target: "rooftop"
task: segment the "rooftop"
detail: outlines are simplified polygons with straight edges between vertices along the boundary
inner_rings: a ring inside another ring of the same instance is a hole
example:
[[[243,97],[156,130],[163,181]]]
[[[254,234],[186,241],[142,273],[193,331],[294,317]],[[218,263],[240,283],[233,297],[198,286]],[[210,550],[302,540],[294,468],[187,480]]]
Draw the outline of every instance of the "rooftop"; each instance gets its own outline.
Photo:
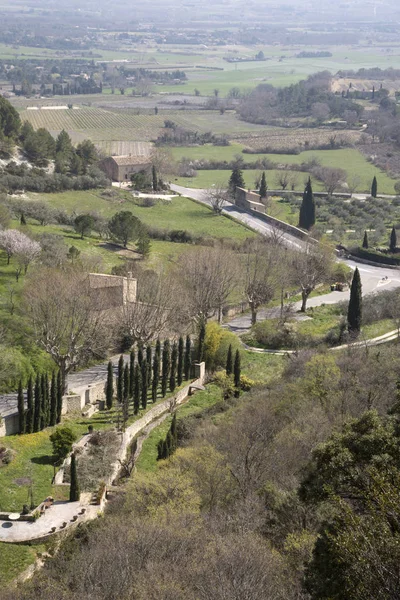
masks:
[[[141,165],[147,165],[151,164],[151,160],[149,155],[126,155],[124,156],[112,156],[111,158],[118,166]]]

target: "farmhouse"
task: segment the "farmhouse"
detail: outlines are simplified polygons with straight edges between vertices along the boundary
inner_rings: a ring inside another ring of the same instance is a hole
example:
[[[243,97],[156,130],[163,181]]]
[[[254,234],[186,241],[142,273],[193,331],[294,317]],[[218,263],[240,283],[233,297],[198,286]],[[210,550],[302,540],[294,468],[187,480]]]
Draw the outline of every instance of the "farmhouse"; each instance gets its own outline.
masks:
[[[150,170],[152,165],[150,157],[146,154],[142,155],[134,155],[131,154],[123,156],[111,156],[106,158],[99,163],[99,166],[112,181],[119,182],[130,181],[132,175],[144,170]]]

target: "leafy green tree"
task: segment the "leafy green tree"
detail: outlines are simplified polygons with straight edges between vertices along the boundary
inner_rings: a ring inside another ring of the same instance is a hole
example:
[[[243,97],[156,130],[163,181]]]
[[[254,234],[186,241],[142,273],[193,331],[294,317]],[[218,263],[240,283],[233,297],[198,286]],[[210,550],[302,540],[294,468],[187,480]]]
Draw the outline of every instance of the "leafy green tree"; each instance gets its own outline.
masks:
[[[80,495],[79,485],[77,473],[76,460],[75,453],[71,454],[70,477],[70,489],[69,502],[75,502],[79,501]]]
[[[266,180],[265,171],[263,171],[261,179],[259,192],[261,199],[265,199],[267,196],[267,184]]]
[[[77,216],[74,221],[74,225],[75,231],[81,235],[81,239],[84,239],[84,235],[90,235],[94,225],[94,217],[88,214],[83,214]]]
[[[235,195],[236,189],[237,187],[244,188],[245,184],[242,171],[239,166],[235,166],[233,169],[229,180],[228,187],[230,195],[234,197]]]
[[[27,393],[27,401],[26,424],[26,433],[33,433],[34,408],[33,387],[33,379],[31,375],[28,380]]]
[[[362,243],[362,247],[365,249],[368,249],[369,245],[367,232],[365,229],[363,241]]]
[[[168,381],[170,370],[170,342],[167,338],[164,342],[162,356],[162,374],[161,389],[162,397],[165,397],[166,395],[168,385]]]
[[[53,371],[51,379],[50,392],[50,423],[49,421],[50,426],[55,426],[57,422],[57,384],[56,375],[54,371]]]
[[[229,344],[226,363],[226,375],[231,375],[233,371],[233,363],[232,346],[233,345]]]
[[[141,375],[141,369],[138,363],[135,367],[134,386],[134,397],[133,395],[134,403],[134,413],[136,416],[139,412],[140,407],[141,391],[142,386]]]
[[[377,196],[377,181],[376,176],[374,176],[372,181],[371,188],[371,196],[374,198],[378,197]]]
[[[124,366],[124,359],[123,355],[120,355],[117,372],[117,400],[118,404],[122,404],[123,398],[123,388]]]
[[[78,144],[76,149],[76,153],[80,158],[84,167],[84,171],[86,172],[87,168],[97,162],[98,158],[98,154],[95,146],[92,141],[87,139]]]
[[[351,285],[350,296],[347,319],[349,333],[353,335],[358,335],[361,329],[362,317],[362,288],[361,279],[358,268],[356,267]]]
[[[169,386],[171,392],[175,392],[174,391],[176,387],[176,377],[177,363],[178,351],[176,342],[174,342],[172,346],[170,371]]]
[[[25,408],[24,395],[22,383],[20,379],[18,389],[17,404],[18,408],[19,428],[19,433],[23,435],[26,431],[26,417]]]
[[[72,141],[68,133],[63,129],[58,136],[56,140],[56,152],[69,156],[74,152],[74,147],[73,149]]]
[[[151,244],[150,239],[147,233],[143,231],[139,234],[139,237],[137,243],[137,250],[138,252],[141,256],[143,260],[149,257],[151,249]]]
[[[397,236],[395,227],[393,226],[391,231],[389,247],[391,253],[395,253],[397,248]]]
[[[0,138],[9,138],[13,140],[17,138],[21,127],[21,123],[20,119],[19,114],[15,108],[11,104],[8,100],[1,96],[0,99]]]
[[[114,374],[113,365],[111,361],[109,361],[108,364],[107,372],[106,395],[106,405],[108,410],[112,409],[113,404],[114,390]]]
[[[177,376],[177,383],[179,387],[182,383],[183,379],[184,359],[184,341],[182,335],[179,339],[178,346],[178,355]]]
[[[70,259],[73,265],[78,258],[81,252],[75,246],[71,246],[68,251],[67,257]]]
[[[122,243],[126,249],[128,243],[137,239],[142,231],[142,225],[139,219],[133,215],[130,211],[121,211],[114,215],[109,222],[109,230],[113,238]]]
[[[316,217],[315,214],[315,204],[311,181],[311,178],[309,178],[304,191],[302,203],[300,207],[299,218],[299,227],[303,229],[310,230],[314,226]]]
[[[143,409],[146,409],[147,405],[148,384],[147,381],[147,363],[146,359],[144,359],[141,366],[141,385],[142,383],[141,392],[141,404]]]
[[[50,440],[52,444],[53,449],[53,453],[56,459],[59,463],[63,461],[68,455],[71,452],[73,443],[76,441],[76,436],[70,427],[65,426],[63,427],[58,427],[50,436]]]
[[[191,373],[191,339],[189,335],[187,335],[186,338],[185,348],[184,363],[184,368],[185,380],[189,380]]]

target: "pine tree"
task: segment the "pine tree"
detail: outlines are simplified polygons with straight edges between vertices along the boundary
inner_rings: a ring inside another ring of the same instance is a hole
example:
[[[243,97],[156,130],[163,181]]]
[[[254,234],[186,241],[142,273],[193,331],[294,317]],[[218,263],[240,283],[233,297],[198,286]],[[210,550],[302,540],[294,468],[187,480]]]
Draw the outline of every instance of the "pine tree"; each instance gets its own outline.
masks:
[[[135,360],[135,353],[133,349],[130,353],[130,370],[129,377],[130,385],[129,396],[132,400],[134,393],[134,380]]]
[[[127,363],[124,368],[123,391],[123,420],[124,426],[129,417],[129,391],[130,387],[129,374],[129,366]]]
[[[35,433],[40,431],[41,421],[41,386],[40,377],[41,376],[37,375],[35,383],[34,400],[34,417],[33,430]]]
[[[49,421],[50,426],[55,426],[57,421],[57,385],[55,372],[53,371],[51,380],[50,393],[50,423]]]
[[[267,197],[267,184],[266,180],[265,171],[263,171],[260,184],[259,194],[261,198],[262,199],[268,198]]]
[[[240,166],[235,166],[233,169],[228,183],[229,193],[233,196],[235,195],[236,189],[237,187],[244,188],[245,184],[242,171],[239,167]]]
[[[368,239],[367,231],[365,229],[363,241],[362,243],[362,247],[365,249],[368,249],[369,246]]]
[[[158,191],[158,182],[157,173],[155,165],[153,165],[152,168],[152,183],[153,191]]]
[[[28,380],[27,395],[27,402],[26,425],[26,433],[32,433],[33,431],[34,410],[33,391],[33,380],[31,375]]]
[[[170,370],[170,343],[168,339],[164,341],[162,356],[162,376],[161,387],[162,397],[165,397],[167,391],[169,374]]]
[[[157,400],[157,394],[159,383],[160,361],[160,359],[157,353],[154,354],[153,363],[153,368],[152,389],[152,401],[154,404]]]
[[[397,236],[395,227],[393,226],[391,231],[389,247],[391,253],[395,253],[397,248]]]
[[[178,356],[177,377],[177,383],[179,387],[182,383],[183,379],[184,357],[184,341],[182,337],[179,338],[178,347]]]
[[[228,350],[226,364],[226,375],[229,376],[232,374],[233,370],[233,359],[232,350],[232,346],[230,343]]]
[[[117,378],[117,401],[119,405],[121,405],[123,400],[123,388],[124,366],[124,358],[122,354],[119,359],[118,365]]]
[[[136,416],[139,412],[140,407],[141,389],[142,385],[141,376],[141,372],[140,368],[138,364],[137,363],[135,367],[134,386],[134,394],[133,398],[134,402],[134,413]]]
[[[78,479],[77,473],[76,458],[74,453],[71,454],[70,473],[70,491],[69,502],[75,502],[79,501],[80,495]]]
[[[113,405],[114,389],[114,371],[112,361],[108,362],[107,372],[106,395],[106,406],[109,411],[112,407]]]
[[[378,197],[377,196],[377,190],[378,192],[377,185],[377,181],[376,176],[374,176],[372,181],[371,188],[371,196],[374,198]]]
[[[57,375],[57,424],[61,422],[62,412],[63,397],[64,383],[63,383],[61,371],[59,371]]]
[[[175,341],[172,347],[171,360],[170,374],[169,383],[169,387],[171,392],[175,392],[174,391],[176,387],[176,375],[177,363],[178,351],[176,342]]]
[[[234,369],[234,385],[236,389],[235,390],[235,396],[238,397],[240,393],[241,377],[241,362],[239,350],[237,349],[235,354]]]
[[[358,268],[356,267],[353,277],[350,294],[350,299],[348,307],[348,315],[347,317],[349,334],[358,335],[361,329],[362,317],[362,287],[361,280]]]
[[[142,363],[141,370],[141,378],[142,382],[141,395],[141,404],[143,409],[146,409],[147,405],[147,395],[148,391],[147,378],[147,362],[144,358]]]
[[[204,351],[204,346],[206,330],[204,322],[202,322],[200,327],[198,341],[197,358],[199,363],[203,361]]]
[[[18,405],[19,428],[19,433],[24,434],[26,430],[26,417],[25,408],[24,395],[22,381],[20,378],[18,389],[17,405]]]
[[[150,345],[149,344],[146,348],[146,352],[147,372],[147,385],[149,389],[151,385],[152,373],[152,350]]]
[[[184,363],[184,368],[185,380],[189,380],[191,372],[191,339],[189,335],[187,335],[186,338],[185,348]]]
[[[303,229],[310,230],[314,226],[315,222],[315,203],[312,189],[311,178],[309,178],[304,191],[302,203],[300,208],[299,219],[299,227]]]

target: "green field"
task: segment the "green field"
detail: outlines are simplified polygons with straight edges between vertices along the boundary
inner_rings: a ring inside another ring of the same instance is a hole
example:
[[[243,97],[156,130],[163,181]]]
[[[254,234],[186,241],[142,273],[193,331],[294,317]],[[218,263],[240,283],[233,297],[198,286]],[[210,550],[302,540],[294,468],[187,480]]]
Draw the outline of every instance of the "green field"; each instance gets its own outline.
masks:
[[[0,543],[0,585],[4,585],[10,582],[19,575],[32,564],[35,562],[38,552],[41,552],[45,549],[43,545],[36,545],[32,548],[30,545],[18,544]]]

